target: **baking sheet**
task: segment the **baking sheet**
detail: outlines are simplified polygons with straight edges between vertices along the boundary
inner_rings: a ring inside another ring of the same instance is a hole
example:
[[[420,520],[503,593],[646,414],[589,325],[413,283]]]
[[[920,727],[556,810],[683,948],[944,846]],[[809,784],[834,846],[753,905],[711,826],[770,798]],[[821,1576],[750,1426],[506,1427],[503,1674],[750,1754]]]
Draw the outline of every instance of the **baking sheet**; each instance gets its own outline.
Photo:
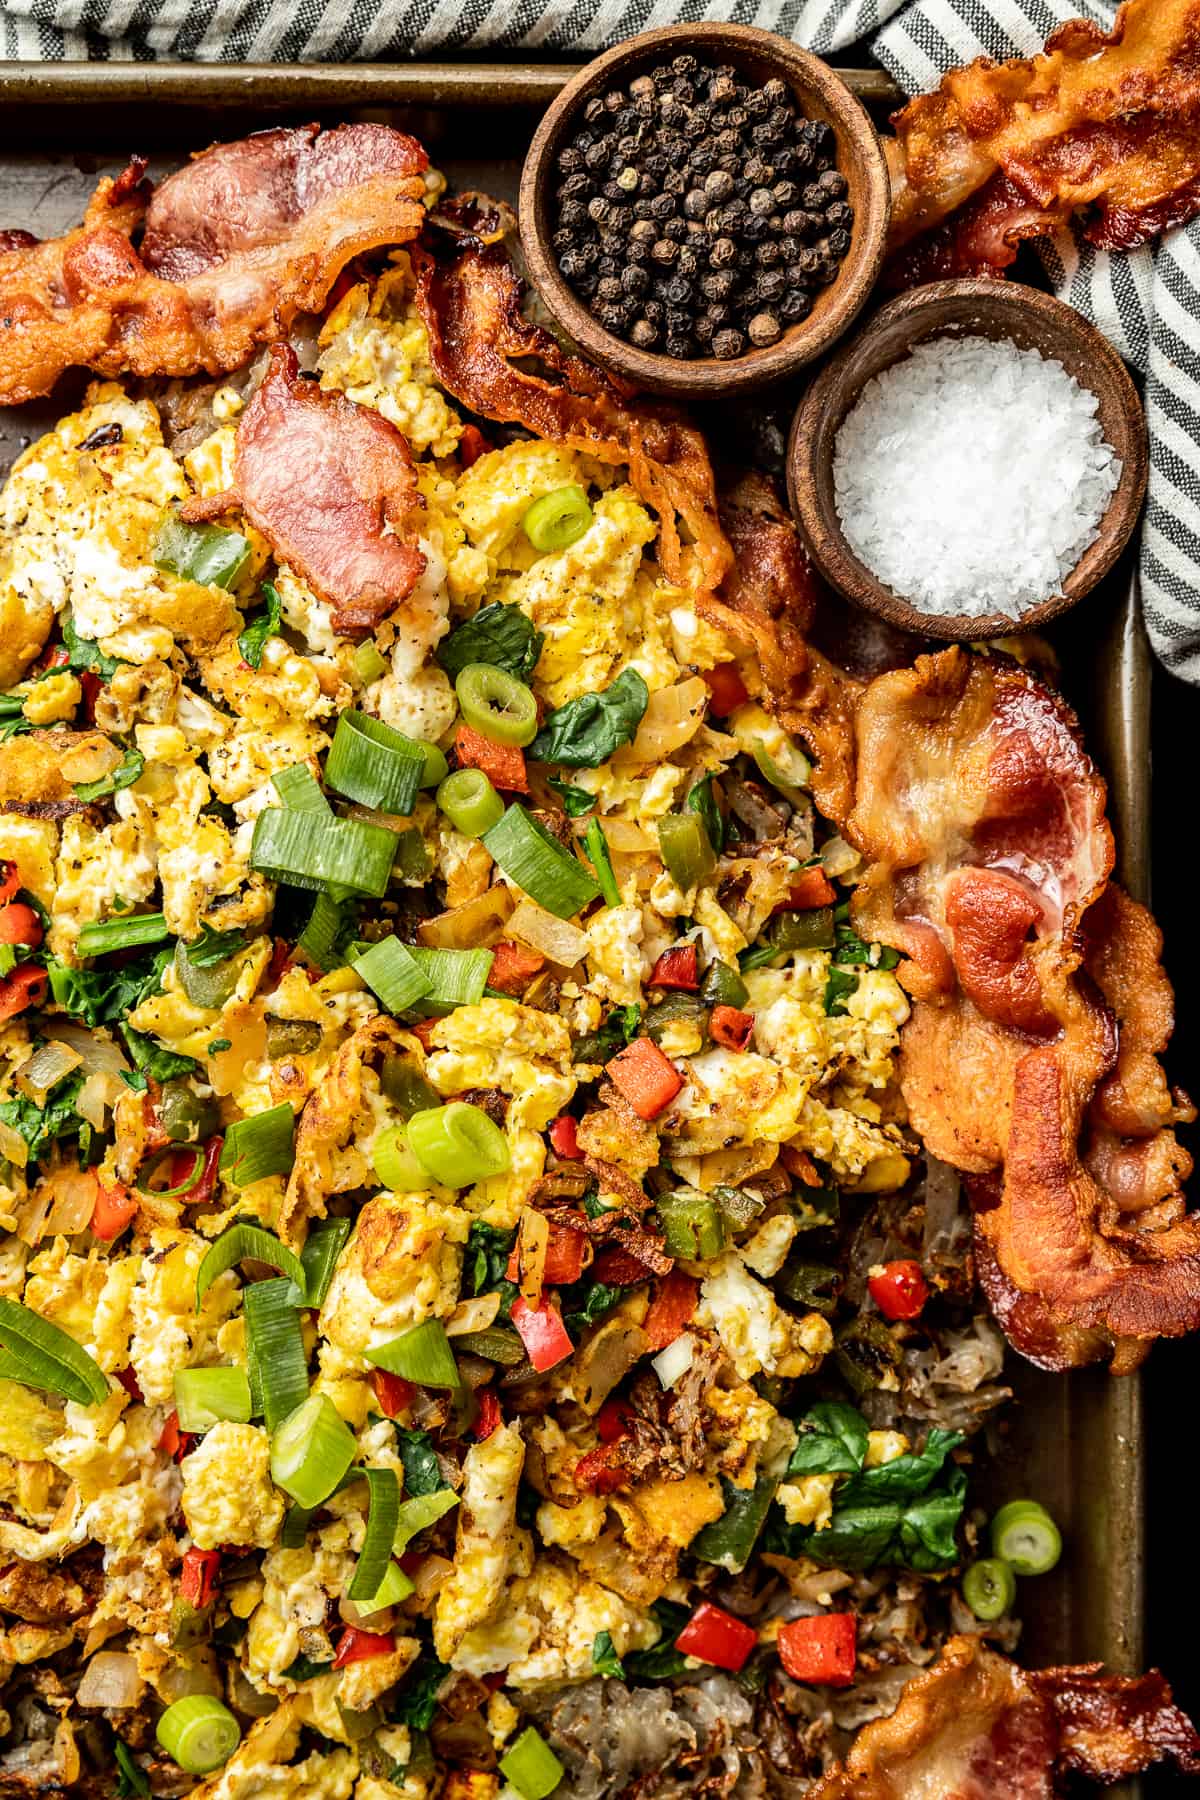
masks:
[[[98,174],[117,171],[133,151],[150,155],[152,173],[218,137],[231,138],[268,123],[370,117],[415,132],[456,187],[482,187],[514,200],[521,158],[535,120],[575,65],[466,62],[329,68],[165,65],[0,65],[0,227],[22,227],[48,238],[78,223]],[[1141,1379],[1113,1380],[1098,1368],[1050,1377],[1010,1356],[1007,1375],[1020,1403],[1009,1410],[993,1483],[1001,1499],[1025,1492],[1041,1497],[1063,1525],[1067,1551],[1056,1572],[1023,1589],[1023,1657],[1032,1664],[1101,1659],[1119,1671],[1144,1664],[1144,1553]],[[1050,637],[1062,660],[1064,687],[1081,714],[1090,749],[1110,781],[1110,812],[1118,844],[1118,876],[1138,899],[1148,899],[1150,803],[1149,744],[1150,662],[1138,611],[1133,564],[1126,564]],[[0,476],[16,454],[71,405],[79,386],[51,401],[0,413]],[[881,117],[900,97],[880,71],[846,69],[843,77]],[[1111,1790],[1123,1800],[1139,1800],[1140,1781]]]

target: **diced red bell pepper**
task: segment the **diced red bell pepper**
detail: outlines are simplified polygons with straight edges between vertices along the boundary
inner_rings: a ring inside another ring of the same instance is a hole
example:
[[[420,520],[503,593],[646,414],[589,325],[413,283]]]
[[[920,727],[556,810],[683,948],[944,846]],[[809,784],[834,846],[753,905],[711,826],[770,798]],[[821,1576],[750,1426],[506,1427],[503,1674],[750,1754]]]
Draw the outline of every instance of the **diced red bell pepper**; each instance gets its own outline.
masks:
[[[413,1383],[383,1368],[373,1368],[370,1373],[370,1379],[381,1413],[393,1419],[410,1407],[416,1395],[416,1388]]]
[[[550,1142],[557,1155],[565,1160],[580,1160],[582,1155],[578,1142],[577,1123],[573,1116],[564,1113],[554,1120],[549,1129]]]
[[[731,1672],[736,1672],[742,1668],[757,1643],[757,1634],[754,1628],[723,1609],[705,1601],[698,1606],[676,1640],[676,1648],[684,1654]]]
[[[614,1440],[600,1445],[587,1453],[576,1463],[573,1473],[574,1484],[580,1492],[599,1495],[612,1493],[627,1483],[628,1475],[626,1463],[618,1442]]]
[[[352,1663],[372,1657],[391,1653],[395,1646],[393,1634],[369,1632],[358,1627],[349,1626],[343,1632],[339,1640],[333,1664],[335,1670],[342,1669]]]
[[[830,906],[836,899],[836,890],[822,867],[814,866],[800,872],[791,885],[787,902],[776,911],[809,910]]]
[[[713,1042],[735,1051],[744,1051],[748,1046],[754,1027],[754,1015],[724,1004],[713,1006],[709,1021],[709,1034]]]
[[[144,1397],[136,1373],[131,1365],[115,1372],[118,1381],[134,1401],[139,1403],[143,1402]]]
[[[608,1075],[639,1117],[647,1121],[654,1119],[668,1106],[682,1088],[683,1080],[672,1062],[650,1038],[638,1037],[606,1065]]]
[[[0,983],[0,1023],[18,1015],[34,1004],[40,1004],[46,996],[48,981],[45,969],[39,965],[28,963],[15,968]]]
[[[633,1409],[627,1401],[619,1397],[611,1397],[604,1402],[596,1416],[596,1427],[602,1443],[613,1443],[629,1435],[630,1422],[634,1416]]]
[[[582,1215],[578,1215],[581,1221],[579,1228],[562,1221],[550,1221],[548,1228],[548,1239],[543,1274],[543,1285],[568,1285],[579,1280],[583,1270],[586,1233],[582,1225]],[[518,1248],[514,1247],[506,1268],[506,1276],[509,1281],[520,1282],[520,1257]]]
[[[868,1287],[871,1297],[883,1315],[890,1320],[911,1320],[919,1316],[929,1296],[928,1286],[919,1263],[914,1260],[900,1259],[869,1271]]]
[[[214,1596],[215,1586],[221,1562],[221,1556],[219,1550],[204,1550],[193,1547],[184,1552],[180,1581],[180,1596],[198,1610],[208,1607]]]
[[[657,960],[650,974],[649,985],[686,991],[697,991],[699,987],[698,956],[695,943],[675,946],[664,952]]]
[[[511,1306],[511,1318],[534,1368],[540,1372],[550,1369],[573,1353],[574,1347],[557,1308],[544,1298],[536,1309],[530,1308],[522,1296],[518,1296]]]
[[[656,1351],[666,1348],[691,1321],[695,1313],[699,1297],[699,1282],[679,1269],[674,1269],[659,1282],[657,1292],[643,1322],[643,1330],[647,1336],[649,1349]]]
[[[160,1433],[156,1446],[179,1463],[189,1453],[195,1442],[195,1436],[180,1429],[178,1414],[174,1408],[169,1414]]]
[[[521,994],[534,976],[544,967],[545,959],[541,953],[501,939],[493,948],[493,960],[487,979],[487,986],[509,994]]]
[[[710,691],[710,710],[713,715],[720,717],[728,715],[750,697],[735,663],[720,664],[704,673],[703,677]]]
[[[524,752],[520,746],[496,743],[465,723],[459,723],[454,746],[459,767],[476,767],[483,771],[496,788],[507,791],[528,792],[528,782]]]
[[[46,670],[67,667],[70,659],[68,650],[64,644],[59,643],[51,646],[46,651],[42,659],[42,668]]]
[[[608,1286],[634,1286],[650,1280],[653,1272],[629,1251],[620,1246],[613,1245],[605,1248],[596,1257],[592,1266],[592,1273],[596,1279]]]
[[[434,1030],[441,1022],[437,1017],[412,1023],[408,1028],[412,1035],[417,1037],[427,1051],[431,1048],[431,1041]]]
[[[478,1394],[477,1399],[478,1409],[474,1427],[474,1435],[477,1441],[484,1441],[502,1424],[502,1414],[498,1398],[491,1387],[485,1387]]]
[[[105,685],[101,677],[93,671],[83,671],[78,674],[82,692],[84,714],[88,723],[94,723],[96,703]]]
[[[264,985],[264,991],[269,992],[275,989],[289,969],[298,966],[292,954],[293,947],[280,937],[273,941],[272,953],[267,969]]]
[[[469,469],[479,458],[490,450],[492,446],[481,430],[471,422],[464,426],[458,445],[458,454],[463,470]]]
[[[0,907],[0,944],[35,948],[42,943],[43,933],[41,922],[33,908],[22,902],[11,901]]]
[[[94,1235],[103,1241],[112,1241],[128,1226],[136,1214],[140,1203],[138,1197],[118,1182],[107,1184],[98,1181],[91,1220],[91,1229]]]
[[[223,1143],[223,1136],[218,1134],[207,1141],[204,1147],[204,1166],[199,1180],[188,1196],[189,1205],[199,1205],[211,1201],[215,1192],[219,1173],[219,1166]]]
[[[785,1671],[796,1681],[814,1685],[845,1687],[853,1683],[856,1664],[856,1621],[854,1613],[832,1613],[797,1619],[780,1627],[777,1639],[778,1652]]]
[[[7,902],[14,897],[22,885],[18,865],[14,859],[0,859],[0,904]]]

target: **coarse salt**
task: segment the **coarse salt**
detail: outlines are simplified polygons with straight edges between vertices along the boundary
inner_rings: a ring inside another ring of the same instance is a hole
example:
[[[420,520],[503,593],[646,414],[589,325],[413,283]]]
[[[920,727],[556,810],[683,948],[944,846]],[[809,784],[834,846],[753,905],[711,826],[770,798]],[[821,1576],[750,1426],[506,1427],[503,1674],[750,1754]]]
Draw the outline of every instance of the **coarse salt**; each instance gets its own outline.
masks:
[[[1121,461],[1103,438],[1096,398],[1056,361],[1008,342],[968,337],[932,339],[867,383],[837,434],[833,472],[837,513],[849,546],[884,584],[923,613],[982,617],[999,612],[1012,619],[1056,594],[1096,535],[1120,476]]]

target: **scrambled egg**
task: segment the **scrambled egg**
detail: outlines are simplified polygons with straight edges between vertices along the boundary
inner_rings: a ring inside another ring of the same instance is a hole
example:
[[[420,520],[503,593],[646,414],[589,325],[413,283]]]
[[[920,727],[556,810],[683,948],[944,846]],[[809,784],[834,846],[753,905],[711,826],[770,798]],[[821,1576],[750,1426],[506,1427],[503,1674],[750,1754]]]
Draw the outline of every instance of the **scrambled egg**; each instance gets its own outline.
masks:
[[[284,1498],[272,1485],[269,1474],[270,1442],[266,1432],[252,1425],[220,1420],[206,1434],[198,1447],[182,1460],[182,1508],[193,1542],[203,1550],[228,1545],[268,1548],[276,1539],[284,1514]]]

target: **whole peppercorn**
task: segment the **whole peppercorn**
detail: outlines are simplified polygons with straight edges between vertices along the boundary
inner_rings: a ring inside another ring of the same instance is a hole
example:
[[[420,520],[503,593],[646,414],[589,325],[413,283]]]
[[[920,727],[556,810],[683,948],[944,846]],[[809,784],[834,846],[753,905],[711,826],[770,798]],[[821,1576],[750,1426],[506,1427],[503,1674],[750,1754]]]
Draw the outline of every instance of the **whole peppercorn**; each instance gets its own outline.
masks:
[[[757,312],[750,320],[746,330],[751,342],[757,348],[766,347],[775,342],[781,334],[780,319],[772,312],[764,310]]]
[[[691,314],[687,309],[667,306],[665,315],[666,333],[668,337],[684,335],[691,330]]]
[[[707,212],[702,223],[705,231],[712,237],[720,236],[725,230],[724,210],[719,205]]]
[[[626,162],[615,179],[616,185],[622,192],[631,197],[637,192],[639,181],[639,172],[631,163]]]
[[[735,129],[726,128],[718,132],[714,140],[714,147],[719,157],[735,158],[738,154],[740,147],[739,135]]]
[[[571,248],[575,240],[573,232],[569,230],[559,229],[552,234],[551,241],[552,246],[555,251],[561,253]]]
[[[801,174],[812,169],[816,160],[814,152],[810,144],[805,141],[800,141],[793,146],[790,153],[790,173]],[[782,160],[779,156],[777,163]]]
[[[681,246],[675,265],[676,273],[682,277],[691,279],[698,273],[700,265],[698,256],[690,246],[690,240]]]
[[[716,239],[709,254],[710,265],[715,269],[729,268],[737,259],[737,245],[731,237],[723,236]]]
[[[788,323],[793,323],[805,318],[812,309],[812,299],[807,289],[800,287],[793,287],[784,297],[780,306],[781,317]]]
[[[604,256],[599,256],[595,264],[595,273],[601,277],[612,275],[619,275],[621,266],[616,259]]]
[[[791,95],[787,85],[781,78],[773,77],[763,84],[762,93],[770,107],[788,106],[791,101]]]
[[[642,166],[643,172],[655,180],[660,182],[665,176],[669,166],[667,158],[661,151],[652,150],[642,159]]]
[[[808,122],[807,137],[815,152],[820,155],[831,154],[835,148],[835,138],[831,127],[824,121],[815,120]]]
[[[570,174],[557,190],[559,198],[563,200],[578,199],[590,195],[592,188],[591,178],[586,174],[581,172]]]
[[[653,261],[663,266],[669,266],[673,264],[679,254],[679,246],[672,240],[665,238],[661,238],[653,244],[650,255]]]
[[[621,287],[626,295],[635,298],[642,298],[649,289],[650,276],[644,267],[631,263],[623,270],[619,279]]]
[[[662,229],[662,235],[670,239],[677,244],[682,244],[687,238],[687,222],[676,215],[665,222]]]
[[[731,101],[737,96],[738,85],[732,75],[719,72],[711,80],[708,90],[708,97],[715,104],[722,105]]]
[[[851,237],[849,232],[839,227],[832,231],[825,241],[829,252],[839,260],[844,258],[850,247]]]
[[[749,90],[744,96],[743,105],[748,116],[752,119],[758,119],[766,116],[770,109],[771,103],[762,88]]]
[[[652,219],[647,216],[637,219],[630,229],[629,236],[631,241],[638,242],[652,243],[657,236],[657,229]]]
[[[770,269],[779,263],[782,259],[782,254],[778,240],[768,239],[756,246],[755,259],[759,267],[763,269]]]
[[[631,205],[633,196],[616,181],[607,181],[600,190],[603,197],[609,201],[610,205],[619,211]]]
[[[606,230],[601,234],[599,247],[602,254],[617,261],[623,261],[628,247],[628,239],[622,230]]]
[[[706,275],[701,279],[700,286],[702,293],[708,301],[725,301],[732,295],[736,284],[736,275],[731,271],[718,271]]]
[[[593,173],[601,171],[608,162],[615,147],[608,138],[600,138],[586,151],[584,160],[587,169]]]
[[[744,243],[753,246],[766,236],[769,230],[766,217],[760,214],[751,213],[745,219],[741,227],[741,235]]]
[[[683,169],[671,169],[663,180],[663,191],[674,199],[681,201],[688,188],[688,177]]]
[[[658,328],[643,316],[635,320],[630,330],[630,339],[635,347],[646,350],[652,350],[656,345],[659,338]]]
[[[625,308],[618,305],[599,303],[594,308],[595,316],[606,331],[618,336],[625,325],[628,316]]]
[[[650,221],[652,217],[652,209],[653,195],[649,196],[641,196],[635,201],[632,209],[634,218],[638,222]]]
[[[660,194],[650,202],[649,215],[652,219],[660,221],[671,217],[675,210],[674,198],[668,194]]]
[[[740,135],[745,130],[749,123],[749,115],[744,103],[737,106],[730,107],[726,114],[726,128]]]
[[[578,202],[568,201],[561,206],[559,214],[560,221],[562,226],[572,231],[577,231],[581,228],[586,226],[589,216],[586,206]]]
[[[715,168],[716,156],[710,144],[702,143],[695,147],[689,160],[689,168],[693,176],[698,179],[704,178]]]
[[[596,291],[598,299],[605,302],[613,302],[621,299],[623,294],[622,281],[616,276],[607,276],[599,281]]]
[[[801,201],[804,209],[810,212],[822,212],[827,197],[824,191],[815,181],[803,187],[801,194]]]
[[[625,259],[628,264],[638,266],[643,265],[649,260],[650,244],[644,240],[630,238],[627,242],[625,248]]]
[[[632,80],[629,86],[630,97],[636,103],[643,100],[653,101],[655,94],[655,85],[650,76],[642,75]]]
[[[564,175],[571,175],[583,169],[584,165],[582,152],[575,145],[569,145],[558,153],[557,160],[558,171]]]
[[[709,203],[705,191],[699,188],[691,189],[684,197],[683,208],[686,216],[691,219],[702,220],[709,209]]]
[[[677,275],[665,284],[663,297],[669,307],[686,308],[691,304],[694,294],[692,283],[683,277]]]
[[[795,208],[786,212],[783,218],[783,231],[785,235],[799,238],[807,236],[811,229],[810,215],[804,210],[799,208]]]
[[[671,73],[676,77],[693,78],[698,74],[700,65],[694,54],[682,52],[673,59],[670,66]]]
[[[760,187],[753,190],[750,195],[748,203],[751,214],[760,218],[767,218],[774,209],[774,201],[770,189]]]
[[[802,246],[798,238],[786,235],[781,237],[776,241],[780,260],[785,263],[793,263]]]
[[[695,99],[695,90],[691,82],[682,76],[677,76],[672,83],[671,92],[674,98],[680,102],[684,107],[690,107]]]
[[[817,252],[817,266],[814,272],[815,280],[825,286],[836,278],[839,259],[827,248],[819,248]]]
[[[643,316],[657,327],[661,327],[664,319],[665,310],[661,302],[655,299],[649,299],[644,302],[642,309]]]
[[[711,347],[714,355],[720,360],[728,360],[741,354],[744,348],[744,339],[741,332],[732,328],[723,328],[714,334]]]
[[[839,201],[844,198],[848,190],[848,184],[844,175],[835,169],[826,169],[818,178],[816,185],[822,190],[828,200]]]
[[[603,106],[606,111],[611,114],[619,113],[624,107],[626,102],[624,93],[614,89],[605,94],[603,98]]]
[[[772,166],[760,156],[752,156],[745,161],[742,172],[745,178],[754,186],[769,185],[774,178],[774,171]]]
[[[594,96],[587,101],[583,109],[583,116],[588,123],[595,123],[602,118],[604,109],[602,99],[598,96]]]
[[[835,201],[826,210],[825,216],[827,223],[831,226],[849,229],[853,222],[854,216],[853,208],[847,203],[843,201]]]
[[[707,176],[704,183],[704,192],[709,202],[722,203],[732,195],[734,187],[734,178],[724,170],[716,169]]]
[[[716,328],[716,323],[706,314],[701,314],[696,320],[693,327],[693,334],[698,344],[704,346],[709,344]]]
[[[665,349],[668,355],[678,360],[688,359],[692,353],[692,341],[690,333],[670,335],[665,340]]]
[[[689,112],[683,127],[683,133],[689,144],[689,165],[698,140],[706,135],[710,128],[710,117],[699,108]]]
[[[711,302],[705,308],[704,315],[712,322],[714,329],[718,328],[730,319],[732,310],[729,304],[722,302]]]
[[[772,190],[774,200],[777,207],[785,211],[796,206],[799,190],[796,184],[788,179],[776,182]]]
[[[768,120],[754,126],[751,133],[752,141],[764,154],[782,142],[783,132]]]
[[[780,268],[762,269],[755,283],[759,299],[769,305],[773,304],[781,299],[787,287],[786,275]]]
[[[806,277],[815,275],[820,263],[819,252],[813,246],[805,246],[798,254],[789,272],[789,278],[793,280],[802,280]]]
[[[588,266],[587,259],[581,255],[579,249],[570,249],[563,253],[559,261],[559,268],[565,279],[571,282],[578,282],[587,274]]]

